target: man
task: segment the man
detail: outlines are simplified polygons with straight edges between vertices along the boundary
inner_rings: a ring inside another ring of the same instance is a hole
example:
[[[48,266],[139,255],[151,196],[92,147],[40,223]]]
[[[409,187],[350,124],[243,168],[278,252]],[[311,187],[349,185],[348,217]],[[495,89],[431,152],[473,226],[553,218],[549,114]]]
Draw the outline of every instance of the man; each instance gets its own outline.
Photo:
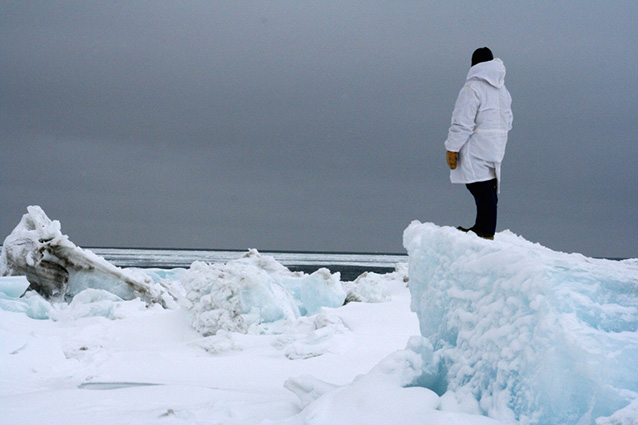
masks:
[[[503,83],[506,71],[502,60],[494,58],[489,48],[483,47],[474,51],[470,68],[464,85],[459,94],[452,116],[451,125],[445,145],[447,152],[447,162],[451,170],[450,177],[452,183],[465,184],[475,200],[477,211],[475,223],[470,229],[459,227],[464,232],[471,231],[486,239],[493,239],[496,228],[498,195],[500,186],[501,163],[505,150],[508,132],[512,126],[511,96]]]

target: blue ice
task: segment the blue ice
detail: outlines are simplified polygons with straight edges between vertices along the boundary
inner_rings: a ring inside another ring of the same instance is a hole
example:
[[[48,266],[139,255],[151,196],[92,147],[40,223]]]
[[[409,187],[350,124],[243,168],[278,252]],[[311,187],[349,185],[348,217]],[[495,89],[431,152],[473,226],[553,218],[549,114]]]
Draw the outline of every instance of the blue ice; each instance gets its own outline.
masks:
[[[458,400],[474,399],[482,413],[507,423],[550,425],[565,424],[584,425],[609,423],[631,423],[638,397],[638,262],[631,260],[622,262],[587,258],[581,255],[556,252],[525,240],[509,232],[498,233],[494,241],[488,241],[452,228],[414,222],[404,231],[404,243],[409,255],[411,307],[418,315],[421,333],[433,344],[433,364],[427,365],[430,376],[433,365],[439,374],[427,384],[439,394],[453,395]],[[613,422],[604,418],[615,414]]]

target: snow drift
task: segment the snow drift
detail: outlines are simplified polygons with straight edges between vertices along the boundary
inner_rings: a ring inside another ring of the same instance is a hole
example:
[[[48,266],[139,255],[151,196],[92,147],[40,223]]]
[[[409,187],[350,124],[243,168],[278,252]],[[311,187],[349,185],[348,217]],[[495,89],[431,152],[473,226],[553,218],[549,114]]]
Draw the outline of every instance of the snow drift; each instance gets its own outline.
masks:
[[[428,386],[450,403],[474,413],[479,412],[508,423],[555,425],[560,424],[635,424],[636,400],[638,395],[638,264],[634,259],[621,262],[586,258],[581,255],[559,253],[529,242],[509,232],[498,233],[495,241],[487,241],[451,228],[413,222],[404,232],[404,243],[409,255],[411,307],[418,315],[422,335],[430,340],[434,349],[432,366],[427,364]],[[603,419],[615,413],[614,419]],[[432,375],[433,365],[438,372]]]

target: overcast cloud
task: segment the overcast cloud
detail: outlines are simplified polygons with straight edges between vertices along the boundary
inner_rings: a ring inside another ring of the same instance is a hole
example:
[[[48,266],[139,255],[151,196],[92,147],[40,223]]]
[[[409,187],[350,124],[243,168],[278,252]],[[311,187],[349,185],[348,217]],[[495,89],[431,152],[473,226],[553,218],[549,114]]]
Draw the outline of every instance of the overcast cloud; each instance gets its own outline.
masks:
[[[507,67],[506,84],[513,97],[514,124],[503,165],[498,231],[507,229],[554,249],[608,257],[638,257],[638,121],[636,2],[518,2],[496,1],[454,2],[308,2],[40,1],[0,1],[0,137],[0,241],[10,233],[30,204],[39,204],[52,219],[61,220],[63,233],[80,246],[149,247],[384,252],[402,252],[402,230],[414,219],[445,225],[472,225],[474,204],[465,187],[450,184],[443,150],[454,102],[469,69],[471,52],[488,45]]]

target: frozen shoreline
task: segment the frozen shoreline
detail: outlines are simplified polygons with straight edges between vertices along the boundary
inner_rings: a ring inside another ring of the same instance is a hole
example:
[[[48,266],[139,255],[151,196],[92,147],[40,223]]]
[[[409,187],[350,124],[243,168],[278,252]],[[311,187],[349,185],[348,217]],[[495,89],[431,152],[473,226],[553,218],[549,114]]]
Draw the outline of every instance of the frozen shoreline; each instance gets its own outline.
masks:
[[[61,233],[60,222],[50,220],[38,206],[32,206],[3,244],[0,287],[0,407],[14,423],[129,423],[138,419],[145,423],[216,423],[228,425],[331,425],[336,424],[519,425],[634,425],[638,412],[638,381],[634,364],[638,347],[638,259],[616,262],[557,252],[504,230],[492,242],[431,223],[414,222],[404,231],[404,245],[409,254],[277,253],[270,257],[252,249],[247,251],[81,249]],[[365,271],[354,281],[334,271],[343,266]],[[293,272],[284,264],[323,268],[311,274]],[[53,285],[47,293],[27,290],[44,282]],[[394,267],[389,274],[368,273],[375,267]],[[47,402],[44,410],[30,411],[29,406]],[[65,271],[59,276],[42,274],[53,270]]]
[[[132,266],[139,267],[140,261],[149,263],[149,268],[154,268],[163,265],[173,268],[177,266],[188,265],[195,261],[214,262],[225,262],[240,258],[247,250],[198,250],[190,249],[110,248],[96,248],[86,247],[90,250],[119,266]],[[259,250],[261,254],[273,257],[280,263],[286,266],[353,266],[377,268],[393,268],[398,262],[407,262],[408,258],[407,254],[344,253],[299,252],[267,251]]]
[[[387,273],[394,271],[398,263],[408,263],[408,254],[343,253],[295,252],[259,251],[263,255],[272,257],[280,263],[293,271],[299,271],[310,274],[321,268],[328,268],[332,273],[339,272],[343,281],[352,281],[364,272]],[[87,248],[118,267],[157,268],[188,268],[194,261],[201,261],[209,263],[223,263],[237,259],[243,256],[247,251],[219,250],[170,249],[126,248]]]

